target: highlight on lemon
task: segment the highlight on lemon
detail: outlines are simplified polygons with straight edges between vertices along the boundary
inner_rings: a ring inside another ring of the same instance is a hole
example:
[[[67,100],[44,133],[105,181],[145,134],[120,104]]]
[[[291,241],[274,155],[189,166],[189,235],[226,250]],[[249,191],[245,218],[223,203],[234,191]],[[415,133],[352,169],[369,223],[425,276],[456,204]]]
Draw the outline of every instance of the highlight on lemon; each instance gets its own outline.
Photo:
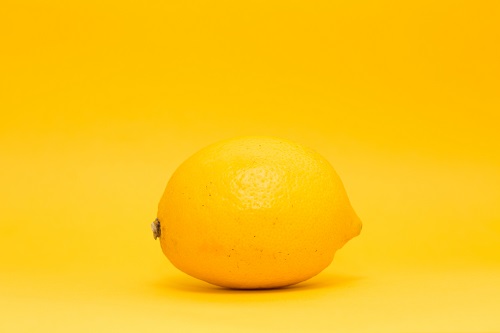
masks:
[[[362,225],[350,203],[340,178],[327,160],[311,149],[287,140],[269,137],[240,137],[219,142],[202,149],[183,162],[170,178],[158,206],[157,217],[151,226],[154,238],[159,238],[162,251],[175,267],[194,277],[218,286],[239,289],[258,289],[284,287],[304,281],[318,274],[332,262],[335,252],[349,240],[360,233]]]

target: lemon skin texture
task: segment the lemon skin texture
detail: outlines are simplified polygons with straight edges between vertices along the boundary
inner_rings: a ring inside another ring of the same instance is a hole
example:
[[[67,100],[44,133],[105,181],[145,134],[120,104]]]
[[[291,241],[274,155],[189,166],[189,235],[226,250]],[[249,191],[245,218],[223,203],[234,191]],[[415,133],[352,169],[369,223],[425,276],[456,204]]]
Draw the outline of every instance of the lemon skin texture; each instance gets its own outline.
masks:
[[[318,274],[332,262],[335,252],[361,231],[361,222],[352,208],[340,178],[327,160],[311,149],[287,140],[269,137],[243,137],[227,140],[213,144],[197,152],[180,165],[170,179],[159,203],[157,217],[160,224],[160,241],[162,250],[173,265],[189,275],[215,285],[238,289],[261,289],[283,287],[304,281]]]

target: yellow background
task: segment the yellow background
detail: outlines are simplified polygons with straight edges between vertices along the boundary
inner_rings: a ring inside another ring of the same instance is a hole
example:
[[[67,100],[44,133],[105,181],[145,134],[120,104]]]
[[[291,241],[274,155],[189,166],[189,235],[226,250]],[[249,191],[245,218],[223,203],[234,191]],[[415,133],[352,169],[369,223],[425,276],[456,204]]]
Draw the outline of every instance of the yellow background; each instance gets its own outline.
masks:
[[[500,3],[496,1],[152,1],[2,1],[0,5],[0,281],[0,332],[334,332],[500,332],[500,130]],[[196,150],[219,139],[248,134],[263,134],[289,138],[316,149],[335,166],[364,225],[362,234],[339,251],[332,265],[320,275],[290,289],[253,292],[223,290],[193,279],[175,270],[163,255],[149,228],[165,185],[175,167]]]

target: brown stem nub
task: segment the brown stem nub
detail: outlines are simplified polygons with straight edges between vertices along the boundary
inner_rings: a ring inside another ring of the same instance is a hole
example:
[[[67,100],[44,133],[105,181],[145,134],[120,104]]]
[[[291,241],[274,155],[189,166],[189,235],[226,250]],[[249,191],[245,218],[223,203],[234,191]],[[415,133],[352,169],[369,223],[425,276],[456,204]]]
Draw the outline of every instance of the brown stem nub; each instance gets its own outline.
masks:
[[[160,222],[158,218],[157,217],[151,225],[151,227],[153,234],[153,236],[155,240],[159,237],[161,236],[161,229]]]

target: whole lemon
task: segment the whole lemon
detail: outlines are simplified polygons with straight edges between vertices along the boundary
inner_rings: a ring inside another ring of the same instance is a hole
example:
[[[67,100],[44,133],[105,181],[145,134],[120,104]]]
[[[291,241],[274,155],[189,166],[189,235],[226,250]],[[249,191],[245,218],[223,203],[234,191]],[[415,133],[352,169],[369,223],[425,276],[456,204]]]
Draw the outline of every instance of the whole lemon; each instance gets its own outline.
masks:
[[[159,236],[162,250],[174,266],[192,276],[218,286],[241,289],[275,288],[295,284],[315,276],[330,264],[336,251],[350,239],[360,233],[361,222],[352,208],[340,179],[328,161],[314,151],[301,145],[282,139],[267,137],[242,137],[215,143],[197,152],[178,167],[172,176],[159,203],[157,218],[152,226],[155,237]]]

